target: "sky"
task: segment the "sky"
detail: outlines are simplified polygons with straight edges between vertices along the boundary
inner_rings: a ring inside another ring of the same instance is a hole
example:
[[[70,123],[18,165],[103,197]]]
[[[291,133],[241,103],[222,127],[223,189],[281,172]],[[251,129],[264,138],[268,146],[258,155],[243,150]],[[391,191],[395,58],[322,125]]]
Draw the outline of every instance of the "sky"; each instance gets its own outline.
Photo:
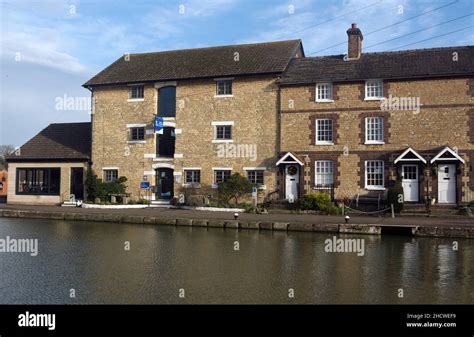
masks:
[[[63,0],[23,1],[0,0],[0,144],[20,146],[51,123],[91,121],[89,111],[81,106],[62,108],[57,105],[66,98],[86,99],[91,96],[89,91],[81,87],[88,79],[126,53],[133,53],[293,39],[302,39],[306,56],[320,56],[346,53],[347,49],[347,30],[352,23],[357,23],[364,35],[363,52],[372,52],[465,45],[474,45],[474,10],[474,0],[442,0],[437,1],[395,0],[184,0],[177,1],[143,0],[132,1],[110,0]]]

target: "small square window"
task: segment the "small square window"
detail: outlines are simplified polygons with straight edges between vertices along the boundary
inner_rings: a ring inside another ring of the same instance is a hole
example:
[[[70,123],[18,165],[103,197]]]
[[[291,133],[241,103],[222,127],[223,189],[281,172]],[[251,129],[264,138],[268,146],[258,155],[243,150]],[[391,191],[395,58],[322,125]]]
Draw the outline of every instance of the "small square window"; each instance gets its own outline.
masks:
[[[380,99],[384,98],[383,87],[383,81],[379,80],[367,80],[365,84],[365,98],[368,99]]]
[[[106,169],[108,170],[104,170],[104,182],[113,182],[117,180],[118,178],[118,170],[114,169]]]
[[[332,102],[333,100],[333,88],[332,83],[318,83],[316,86],[316,102]]]
[[[198,184],[201,182],[200,177],[200,170],[185,170],[185,183],[188,184]]]
[[[220,80],[216,82],[216,94],[217,96],[228,95],[232,95],[232,80]]]
[[[253,184],[260,185],[264,185],[264,170],[248,170],[247,173],[247,179]]]
[[[214,183],[217,184],[222,183],[226,181],[230,178],[231,172],[231,170],[215,170],[214,173]]]
[[[232,138],[232,126],[230,125],[217,125],[216,128],[216,140],[231,140]]]
[[[142,85],[138,85],[136,86],[132,86],[130,87],[129,96],[130,99],[140,99],[144,98],[144,86]]]
[[[134,141],[140,141],[145,139],[145,131],[144,127],[134,127],[130,129],[131,140]]]

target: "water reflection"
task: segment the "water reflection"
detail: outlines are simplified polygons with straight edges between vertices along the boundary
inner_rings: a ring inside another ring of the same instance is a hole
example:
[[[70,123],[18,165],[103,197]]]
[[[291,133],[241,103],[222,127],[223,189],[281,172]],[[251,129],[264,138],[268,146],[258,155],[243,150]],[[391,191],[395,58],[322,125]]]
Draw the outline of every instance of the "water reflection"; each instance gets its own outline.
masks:
[[[341,235],[337,237],[365,239],[365,255],[360,257],[355,253],[329,253],[325,251],[325,240],[333,237],[332,233],[308,233],[196,228],[18,219],[0,219],[0,238],[39,238],[39,254],[36,258],[26,254],[0,253],[0,303],[474,303],[474,277],[473,272],[474,242],[470,240],[459,240],[459,250],[452,250],[453,239]],[[68,298],[71,287],[76,290],[76,299]],[[180,288],[185,289],[185,298],[178,297]],[[398,289],[404,289],[404,298],[398,298]],[[287,296],[290,288],[294,289],[294,299]],[[123,249],[126,241],[130,242],[130,251]],[[239,250],[233,249],[236,240],[239,244]]]

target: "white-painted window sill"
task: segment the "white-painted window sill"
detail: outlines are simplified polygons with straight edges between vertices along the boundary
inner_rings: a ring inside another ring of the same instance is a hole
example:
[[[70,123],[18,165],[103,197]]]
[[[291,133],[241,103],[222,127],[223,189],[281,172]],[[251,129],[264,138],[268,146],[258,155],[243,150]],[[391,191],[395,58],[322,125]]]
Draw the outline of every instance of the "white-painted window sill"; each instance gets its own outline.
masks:
[[[387,99],[384,97],[367,97],[363,100],[366,101],[381,101]]]
[[[384,142],[371,141],[367,141],[363,144],[368,145],[383,145],[386,143]]]
[[[332,142],[317,142],[314,144],[319,145],[334,145],[334,143]]]
[[[214,98],[231,98],[234,96],[232,95],[214,95]]]
[[[334,100],[332,99],[320,99],[318,100],[317,98],[316,102],[319,103],[334,103]]]
[[[146,141],[144,140],[139,140],[141,141],[135,140],[137,141],[127,141],[127,144],[146,144]]]
[[[127,99],[127,102],[139,102],[144,101],[144,98],[137,98],[133,99]]]
[[[199,183],[183,183],[183,188],[201,188],[201,184]]]
[[[212,140],[212,143],[233,143],[233,140],[221,139],[223,140],[219,139],[217,140]]]
[[[385,187],[377,186],[366,186],[365,189],[371,191],[384,191],[385,189]]]

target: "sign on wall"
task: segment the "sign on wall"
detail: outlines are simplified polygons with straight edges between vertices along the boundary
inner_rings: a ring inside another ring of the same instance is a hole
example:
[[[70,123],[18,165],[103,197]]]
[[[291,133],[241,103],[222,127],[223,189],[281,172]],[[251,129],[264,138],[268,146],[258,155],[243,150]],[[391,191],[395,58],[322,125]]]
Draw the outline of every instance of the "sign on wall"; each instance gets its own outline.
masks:
[[[150,185],[151,184],[147,181],[142,181],[140,184],[140,189],[149,189]]]
[[[155,117],[154,123],[154,127],[155,133],[159,134],[163,134],[163,129],[164,125],[163,118],[161,117]]]

